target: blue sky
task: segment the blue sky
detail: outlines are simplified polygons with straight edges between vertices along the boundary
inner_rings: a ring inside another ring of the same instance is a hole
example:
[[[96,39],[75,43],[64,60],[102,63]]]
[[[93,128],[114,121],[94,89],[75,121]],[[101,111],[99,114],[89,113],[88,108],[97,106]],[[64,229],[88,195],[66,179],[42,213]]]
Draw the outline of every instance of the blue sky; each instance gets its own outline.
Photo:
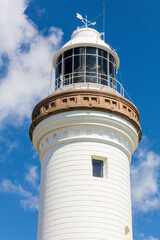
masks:
[[[1,239],[30,240],[36,239],[37,233],[39,187],[40,181],[40,167],[38,156],[33,147],[28,134],[30,123],[30,118],[33,107],[37,102],[48,94],[50,78],[51,61],[54,54],[63,44],[69,40],[72,33],[81,23],[76,17],[76,12],[91,19],[98,15],[102,12],[102,3],[106,2],[106,42],[115,48],[120,58],[121,78],[118,74],[118,79],[123,82],[124,87],[138,108],[140,113],[143,136],[142,140],[132,159],[131,173],[133,213],[133,224],[134,240],[160,240],[160,146],[160,136],[159,132],[160,118],[160,103],[159,94],[160,88],[159,75],[160,35],[160,0],[154,0],[121,0],[103,1],[99,0],[89,1],[76,1],[70,0],[66,1],[36,0],[29,1],[21,0],[0,0],[0,104],[0,219],[0,233]],[[102,32],[102,21],[95,27],[98,31]]]

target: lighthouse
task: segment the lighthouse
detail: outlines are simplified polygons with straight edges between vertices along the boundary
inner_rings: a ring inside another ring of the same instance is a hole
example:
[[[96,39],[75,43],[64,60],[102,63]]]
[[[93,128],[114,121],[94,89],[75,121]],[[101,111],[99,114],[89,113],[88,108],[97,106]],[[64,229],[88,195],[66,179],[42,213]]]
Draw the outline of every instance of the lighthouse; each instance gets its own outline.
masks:
[[[124,88],[118,80],[116,74],[119,67],[119,58],[115,50],[105,43],[100,33],[92,28],[85,26],[74,31],[70,39],[55,55],[53,59],[53,66],[55,70],[55,89],[53,93],[42,100],[35,107],[32,114],[32,122],[30,128],[30,137],[32,142],[40,157],[41,169],[40,198],[39,205],[38,228],[38,240],[132,240],[132,217],[131,204],[130,171],[131,156],[137,147],[141,137],[141,129],[139,121],[139,113],[135,105],[124,96]]]

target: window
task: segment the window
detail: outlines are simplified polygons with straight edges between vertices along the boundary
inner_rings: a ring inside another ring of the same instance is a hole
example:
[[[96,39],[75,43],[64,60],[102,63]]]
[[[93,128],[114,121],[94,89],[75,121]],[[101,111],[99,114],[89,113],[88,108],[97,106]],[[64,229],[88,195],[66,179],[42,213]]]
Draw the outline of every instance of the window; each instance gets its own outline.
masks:
[[[70,56],[72,56],[72,49],[69,49],[71,50],[66,50],[68,51],[64,52],[64,58],[66,58]]]
[[[96,48],[90,47],[86,47],[86,53],[91,54],[96,54]]]
[[[110,54],[109,55],[109,60],[113,63],[115,63],[114,57]]]
[[[96,63],[96,56],[87,55],[86,58],[86,71],[89,72],[96,72],[97,69],[95,68],[97,68]]]
[[[106,58],[107,58],[107,52],[101,49],[98,49],[98,55],[103,57]]]
[[[116,70],[116,63],[113,55],[104,50],[98,48],[86,46],[87,47],[79,47],[67,50],[63,53],[57,58],[56,67],[56,74],[55,89],[71,84],[76,83],[88,82],[100,84],[108,86],[116,90],[117,89]]]
[[[84,72],[85,68],[85,55],[77,55],[79,56],[75,56],[74,59],[74,72]]]
[[[93,174],[94,177],[99,177],[103,178],[103,161],[94,159],[92,159]]]
[[[60,77],[61,73],[61,62],[57,65],[56,70],[56,79]]]
[[[78,48],[74,48],[74,55],[80,54],[84,54],[85,52],[85,48],[84,47],[80,47]]]

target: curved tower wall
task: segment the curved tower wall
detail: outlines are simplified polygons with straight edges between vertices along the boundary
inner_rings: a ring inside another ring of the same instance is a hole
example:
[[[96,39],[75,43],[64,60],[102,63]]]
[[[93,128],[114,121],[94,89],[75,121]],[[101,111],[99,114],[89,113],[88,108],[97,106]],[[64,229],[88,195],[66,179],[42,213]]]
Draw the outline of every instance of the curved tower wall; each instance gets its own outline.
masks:
[[[132,125],[122,118],[108,113],[103,113],[89,110],[91,111],[77,111],[57,114],[42,121],[35,129],[33,135],[33,142],[35,146],[39,146],[40,150],[41,166],[42,166],[41,175],[40,202],[38,228],[38,240],[52,239],[57,240],[68,239],[94,239],[98,240],[105,239],[125,239],[125,228],[129,227],[128,239],[132,239],[132,224],[131,209],[130,186],[130,160],[131,154],[138,144],[138,135],[136,130]],[[104,161],[104,178],[94,177],[92,171],[92,157]]]

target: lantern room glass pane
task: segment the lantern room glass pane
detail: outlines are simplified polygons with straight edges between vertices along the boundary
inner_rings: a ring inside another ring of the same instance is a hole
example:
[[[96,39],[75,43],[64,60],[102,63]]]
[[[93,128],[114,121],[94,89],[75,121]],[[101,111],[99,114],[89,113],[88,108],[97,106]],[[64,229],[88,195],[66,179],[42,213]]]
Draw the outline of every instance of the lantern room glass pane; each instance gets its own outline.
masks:
[[[68,51],[64,52],[64,58],[66,58],[73,55],[72,54],[73,49],[69,49],[71,50],[66,50]]]
[[[74,55],[83,54],[85,53],[85,47],[81,47],[77,48],[74,48]]]
[[[90,47],[86,47],[86,55],[87,53],[90,54],[96,54],[96,48]]]
[[[115,78],[116,77],[115,74],[116,68],[115,64],[114,64],[110,62],[109,65],[109,76],[110,86],[111,88],[116,89],[117,88],[116,83],[117,85]]]
[[[92,161],[93,175],[95,177],[99,177],[103,178],[103,161],[93,159]]]
[[[63,79],[63,85],[67,85],[72,84],[72,74],[66,74]]]
[[[92,72],[92,73],[87,72],[86,75],[86,82],[98,83],[97,82],[97,74]]]
[[[71,73],[72,73],[72,57],[70,57],[64,60],[64,74]]]
[[[109,60],[113,63],[115,63],[115,61],[114,57],[110,54],[109,55]]]
[[[86,55],[86,82],[91,82],[96,83],[97,81],[96,73],[97,71],[96,60],[96,56],[88,55]]]
[[[55,83],[55,91],[57,88],[57,82],[58,80],[56,78]]]
[[[98,55],[103,57],[107,58],[107,52],[101,49],[98,49]]]
[[[61,81],[59,77],[56,81],[56,85],[58,89],[59,88],[61,87]]]
[[[96,72],[97,71],[96,64],[96,56],[87,55],[86,58],[86,72]]]
[[[62,63],[60,62],[56,67],[56,80],[59,76],[60,78],[61,72]]]
[[[98,74],[98,83],[104,85],[108,86],[108,76],[107,76],[103,74]]]
[[[75,56],[74,59],[74,72],[84,72],[85,68],[85,55],[78,55],[80,56]]]
[[[74,74],[73,83],[79,83],[84,82],[85,78],[84,79],[84,74]]]
[[[62,57],[62,55],[60,55],[57,60],[57,65],[60,61],[61,63]]]
[[[109,62],[109,76],[113,78],[115,78],[115,65],[113,63]]]
[[[101,57],[98,57],[98,73],[105,74],[107,75],[107,60]]]

